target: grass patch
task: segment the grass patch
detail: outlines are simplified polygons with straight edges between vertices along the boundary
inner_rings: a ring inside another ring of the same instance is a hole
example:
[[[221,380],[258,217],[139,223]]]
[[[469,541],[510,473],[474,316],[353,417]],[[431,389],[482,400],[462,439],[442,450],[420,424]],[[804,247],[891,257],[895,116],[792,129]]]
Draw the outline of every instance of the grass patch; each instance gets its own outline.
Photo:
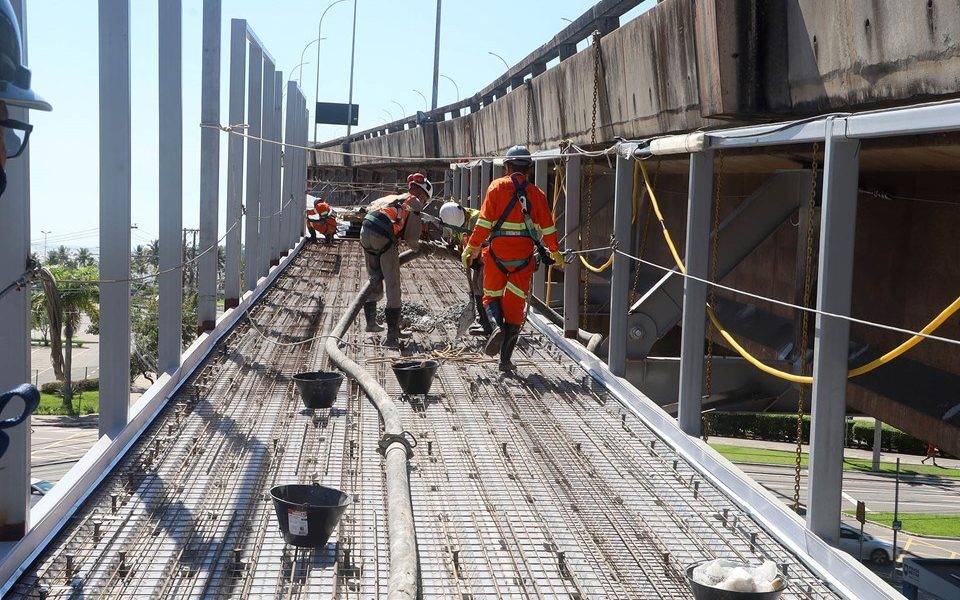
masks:
[[[99,390],[81,392],[73,395],[73,405],[78,414],[83,415],[95,413],[99,413]],[[34,414],[43,415],[64,415],[68,414],[63,407],[63,400],[61,396],[47,393],[41,393],[41,402]]]
[[[902,524],[902,528],[904,532],[925,536],[960,537],[960,515],[912,513],[900,513],[898,517]],[[866,516],[868,521],[874,522],[888,526],[892,526],[893,518],[893,513],[885,512],[868,512]],[[854,514],[855,511],[844,511],[848,514]]]
[[[731,462],[765,464],[783,466],[793,466],[795,462],[795,453],[788,451],[736,446],[728,444],[709,444]],[[960,478],[960,469],[956,469],[929,465],[901,464],[901,475],[921,475]],[[853,471],[872,472],[872,461],[867,459],[846,458],[844,462],[844,470]],[[880,472],[891,474],[896,472],[896,463],[885,461],[880,463]],[[801,453],[801,467],[805,469],[808,465],[808,453]]]

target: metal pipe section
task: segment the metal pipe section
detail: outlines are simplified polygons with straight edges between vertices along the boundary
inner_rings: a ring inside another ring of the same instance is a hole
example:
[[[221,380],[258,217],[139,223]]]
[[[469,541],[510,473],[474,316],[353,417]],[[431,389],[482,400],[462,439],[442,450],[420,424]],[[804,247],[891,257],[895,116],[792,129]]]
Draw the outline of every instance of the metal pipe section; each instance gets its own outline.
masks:
[[[129,399],[131,322],[130,309],[131,123],[130,46],[130,0],[101,0],[99,4],[99,79],[100,225],[100,278],[113,283],[102,283],[100,287],[100,312],[110,317],[100,320],[100,404],[99,435],[115,436],[127,423]],[[210,134],[216,139],[216,130],[205,129]]]
[[[810,455],[807,512],[807,526],[830,545],[838,545],[842,496],[843,454],[850,324],[847,320],[818,313],[816,317],[811,414]],[[858,186],[860,142],[845,137],[843,123],[828,120],[824,165],[817,306],[822,311],[843,315],[850,314],[852,291]]]
[[[242,214],[244,138],[237,135],[230,135],[228,141],[227,199],[226,223],[228,228],[232,228],[227,234],[225,246],[226,255],[224,279],[224,308],[229,309],[238,305],[240,294],[240,269],[241,229],[239,224]],[[244,122],[245,108],[244,88],[246,76],[247,22],[240,19],[233,19],[231,23],[229,101],[229,125],[233,126]]]
[[[0,262],[0,282],[16,281],[24,272],[30,253],[30,197],[29,158],[30,150],[29,145],[21,156],[6,163],[8,186],[3,198],[4,218],[0,220],[0,255],[5,259]],[[0,487],[0,541],[13,541],[23,536],[29,526],[31,422],[29,418],[18,426],[4,430],[10,439],[6,453],[0,459],[0,470],[3,474],[3,483]],[[30,379],[30,287],[24,286],[10,292],[0,300],[0,371],[0,392],[12,389]],[[19,20],[22,40],[23,62],[27,63],[27,34],[25,0],[13,0],[12,5]],[[8,105],[9,118],[29,122],[29,110]],[[0,415],[0,420],[16,416],[11,411]]]
[[[609,334],[608,367],[613,374],[621,377],[625,376],[627,339],[627,322],[629,306],[630,262],[623,257],[615,257],[612,265]],[[632,196],[634,181],[634,165],[631,160],[618,156],[616,162],[614,210],[614,235],[618,244],[630,246],[631,232]],[[537,166],[543,165],[546,161],[539,161]]]
[[[159,180],[159,261],[158,368],[161,372],[172,373],[180,366],[182,345],[183,271],[181,265],[183,261],[183,245],[182,240],[183,156],[182,45],[182,0],[171,0],[160,5],[158,13],[159,99],[159,154],[158,158]]]
[[[220,142],[218,129],[208,127],[201,130],[200,167],[200,188],[199,241],[202,254],[198,262],[198,296],[197,323],[199,331],[210,331],[215,325],[216,317],[218,253],[215,247],[218,243]],[[221,9],[221,0],[203,0],[202,41],[201,123],[218,124],[220,120]]]
[[[262,133],[263,68],[264,64],[262,48],[255,44],[250,44],[248,78],[248,108],[247,115],[248,131],[251,137],[247,140],[245,241],[244,246],[245,290],[252,290],[257,287],[259,258],[259,231],[261,163],[262,157],[260,137]]]
[[[685,277],[684,282],[681,339],[681,355],[678,404],[678,421],[681,429],[690,436],[700,437],[702,425],[702,404],[704,365],[704,337],[706,329],[706,318],[707,284]],[[711,233],[711,207],[714,171],[712,151],[690,153],[690,164],[685,265],[688,274],[703,279],[709,278],[709,265]]]
[[[546,161],[536,161],[535,165],[534,184],[544,192],[549,200],[550,196],[548,189],[549,173],[550,164]],[[545,266],[535,272],[533,278],[531,295],[541,298],[545,298],[545,279],[547,267]],[[481,161],[481,185],[484,195],[489,185],[489,165],[488,161]]]
[[[565,201],[564,234],[564,251],[575,251],[579,250],[578,246],[580,218],[580,200],[581,156],[577,154],[567,156],[567,191]],[[564,267],[563,294],[564,335],[568,338],[575,339],[579,324],[580,280],[580,261],[575,258]]]
[[[407,446],[399,441],[393,441],[385,448],[388,533],[390,542],[390,575],[387,600],[415,600],[418,596],[418,555],[408,473]],[[353,378],[374,404],[381,416],[385,435],[400,436],[404,434],[404,429],[397,409],[392,399],[375,378],[340,350],[338,343],[357,316],[370,291],[372,281],[368,281],[347,308],[325,343],[325,350],[330,360],[348,375]],[[416,252],[406,251],[400,255],[400,261],[403,265],[417,256]]]

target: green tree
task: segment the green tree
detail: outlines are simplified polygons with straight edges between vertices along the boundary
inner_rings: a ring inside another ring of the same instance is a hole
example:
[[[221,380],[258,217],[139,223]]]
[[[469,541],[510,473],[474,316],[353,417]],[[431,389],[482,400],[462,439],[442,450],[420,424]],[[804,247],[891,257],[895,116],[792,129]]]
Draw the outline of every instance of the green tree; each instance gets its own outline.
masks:
[[[76,414],[72,404],[72,341],[85,314],[92,319],[99,318],[98,295],[98,286],[94,283],[98,278],[98,268],[94,266],[75,268],[65,265],[54,265],[49,268],[58,283],[57,291],[62,312],[63,329],[62,336],[65,341],[63,348],[63,407],[71,415]],[[61,337],[60,331],[51,331],[51,336]]]
[[[75,252],[74,261],[78,267],[86,267],[96,264],[96,260],[88,248],[82,247]]]
[[[56,265],[70,267],[76,266],[69,249],[65,245],[60,245],[58,248],[48,251],[46,263],[49,265]]]

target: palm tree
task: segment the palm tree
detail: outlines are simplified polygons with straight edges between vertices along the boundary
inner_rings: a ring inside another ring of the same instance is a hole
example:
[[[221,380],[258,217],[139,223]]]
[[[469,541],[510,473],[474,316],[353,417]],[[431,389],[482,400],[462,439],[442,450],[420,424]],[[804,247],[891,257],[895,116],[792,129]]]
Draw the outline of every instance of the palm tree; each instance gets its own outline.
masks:
[[[48,252],[47,260],[47,264],[52,265],[74,266],[74,263],[70,255],[69,249],[64,245],[60,245],[59,247]]]
[[[93,265],[96,262],[92,254],[89,249],[83,247],[76,250],[74,261],[78,267],[85,267]]]
[[[98,277],[98,270],[96,265],[73,269],[67,266],[57,265],[49,269],[59,283],[56,293],[59,297],[59,303],[62,313],[63,331],[62,335],[65,340],[63,348],[63,407],[71,415],[75,414],[72,403],[72,379],[71,375],[72,357],[72,342],[84,314],[93,319],[99,317],[98,298],[98,288],[94,283]],[[50,337],[60,339],[61,332],[52,328]]]

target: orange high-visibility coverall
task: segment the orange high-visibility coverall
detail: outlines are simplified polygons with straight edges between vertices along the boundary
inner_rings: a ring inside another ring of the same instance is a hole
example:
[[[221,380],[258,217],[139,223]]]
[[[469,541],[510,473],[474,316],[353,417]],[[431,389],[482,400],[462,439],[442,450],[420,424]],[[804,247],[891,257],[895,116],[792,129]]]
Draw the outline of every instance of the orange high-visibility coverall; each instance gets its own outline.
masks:
[[[309,227],[319,234],[332,237],[337,232],[337,221],[332,215],[331,207],[325,202],[321,201],[314,204],[314,208],[307,211],[307,222]]]
[[[531,183],[527,184],[525,192],[528,202],[529,215],[535,231],[530,232],[525,224],[520,203],[515,203],[498,231],[490,233],[508,207],[516,191],[516,186],[526,184],[526,178],[522,175],[515,173],[511,176],[502,177],[492,182],[486,193],[475,228],[468,242],[470,246],[479,248],[489,237],[490,243],[483,251],[484,268],[483,297],[484,306],[500,300],[504,323],[520,326],[523,322],[527,295],[536,265],[534,258],[535,248],[534,235],[541,236],[542,242],[551,253],[558,250],[556,229],[544,191]]]

